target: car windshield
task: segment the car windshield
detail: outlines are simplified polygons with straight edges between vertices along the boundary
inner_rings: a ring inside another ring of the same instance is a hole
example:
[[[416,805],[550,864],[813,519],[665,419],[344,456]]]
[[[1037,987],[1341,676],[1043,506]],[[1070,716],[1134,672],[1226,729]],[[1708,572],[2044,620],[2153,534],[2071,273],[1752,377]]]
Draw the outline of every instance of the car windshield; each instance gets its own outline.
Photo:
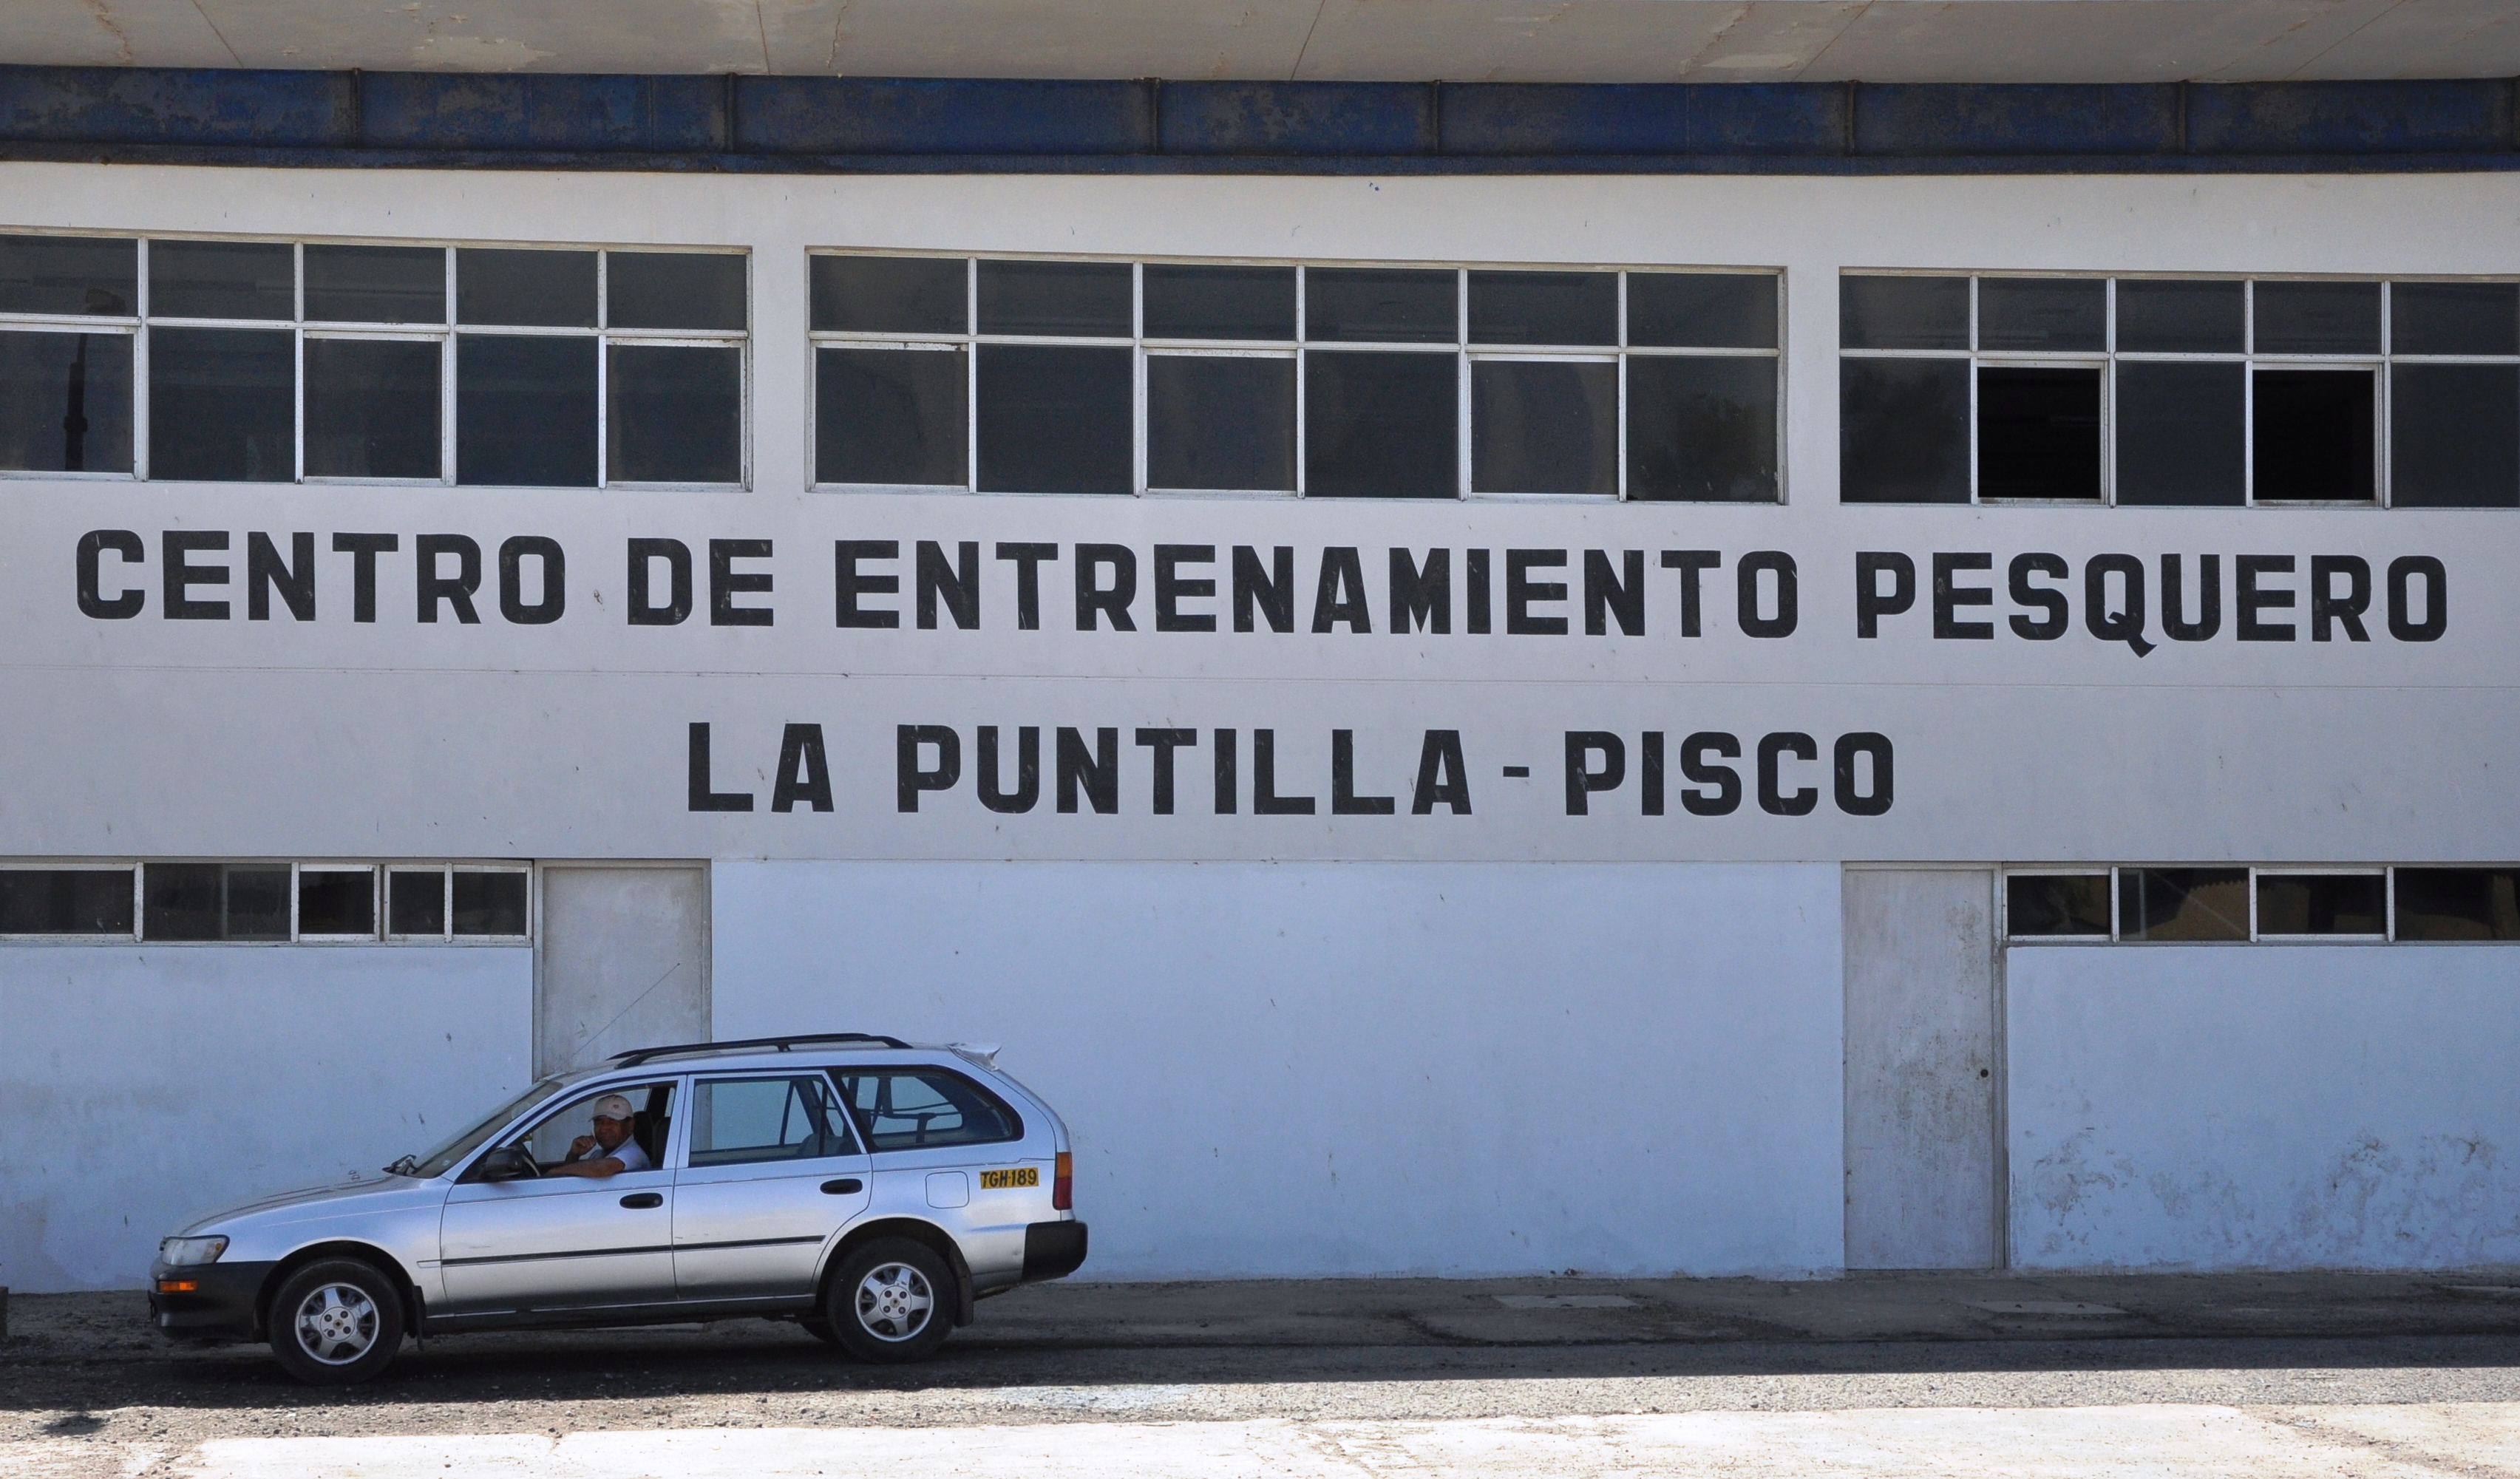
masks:
[[[539,1082],[480,1121],[469,1127],[421,1158],[406,1157],[386,1169],[390,1172],[427,1180],[440,1176],[513,1119],[561,1091],[563,1080],[548,1079]]]

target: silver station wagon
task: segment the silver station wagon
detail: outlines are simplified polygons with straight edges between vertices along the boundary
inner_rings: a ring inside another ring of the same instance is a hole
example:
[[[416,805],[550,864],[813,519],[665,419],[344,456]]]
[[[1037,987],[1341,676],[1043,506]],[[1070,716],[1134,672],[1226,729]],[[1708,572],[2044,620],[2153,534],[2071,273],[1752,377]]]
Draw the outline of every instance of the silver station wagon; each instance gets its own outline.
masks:
[[[929,1356],[983,1297],[1074,1272],[1087,1256],[1087,1227],[1072,1214],[1070,1141],[1057,1114],[994,1064],[994,1050],[913,1046],[888,1037],[841,1034],[647,1049],[618,1055],[602,1068],[547,1079],[429,1153],[396,1161],[385,1178],[278,1196],[204,1217],[163,1241],[150,1278],[152,1322],[174,1337],[268,1341],[281,1366],[306,1382],[350,1383],[378,1375],[409,1335],[575,1324],[616,1325],[757,1316],[789,1321],[868,1361],[901,1362]]]

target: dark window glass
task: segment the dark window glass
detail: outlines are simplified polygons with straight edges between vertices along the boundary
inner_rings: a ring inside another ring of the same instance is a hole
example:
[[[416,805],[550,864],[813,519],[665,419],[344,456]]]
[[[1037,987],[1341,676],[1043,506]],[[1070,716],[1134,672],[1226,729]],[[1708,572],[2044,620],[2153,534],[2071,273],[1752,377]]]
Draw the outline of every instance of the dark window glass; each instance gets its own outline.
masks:
[[[694,1168],[824,1158],[855,1153],[855,1143],[847,1128],[847,1115],[827,1076],[815,1075],[774,1079],[702,1080],[694,1086],[688,1164]]]
[[[375,871],[369,868],[352,871],[301,870],[298,874],[298,933],[302,936],[325,935],[374,935],[376,931]]]
[[[988,334],[1128,337],[1133,332],[1131,268],[1127,263],[1003,261],[982,260],[978,267],[979,333]]]
[[[2107,311],[2106,283],[2097,279],[2034,279],[1985,278],[1978,285],[1978,344],[1982,350],[2096,351],[2106,348]]]
[[[1133,489],[1133,351],[1126,348],[990,344],[977,349],[978,486],[987,491],[1125,494]]]
[[[1617,490],[1618,367],[1611,363],[1482,360],[1472,365],[1472,487],[1479,492],[1611,494]]]
[[[395,935],[441,936],[446,933],[446,874],[441,870],[395,870],[388,872],[388,932]]]
[[[1841,359],[1841,500],[1845,502],[1967,502],[1969,498],[1968,400],[1970,364],[1964,360]]]
[[[0,236],[0,312],[129,316],[137,313],[137,245],[133,240],[105,238]]]
[[[1148,482],[1153,487],[1288,491],[1294,487],[1295,364],[1294,359],[1152,355],[1147,360],[1148,393]]]
[[[1144,332],[1148,338],[1253,340],[1289,340],[1295,337],[1295,270],[1291,267],[1148,264],[1144,269]]]
[[[229,866],[224,869],[226,938],[232,940],[269,940],[289,938],[291,931],[290,869],[286,868]]]
[[[132,336],[48,333],[0,333],[0,468],[15,471],[130,472],[132,462]]]
[[[316,321],[410,324],[442,324],[446,322],[445,256],[444,248],[311,245],[304,247],[305,318]]]
[[[2520,940],[2520,872],[2504,869],[2401,869],[2395,871],[2395,936],[2399,941]]]
[[[1778,278],[1771,274],[1739,275],[1631,272],[1628,276],[1628,341],[1631,345],[1718,348],[1775,348],[1778,344]]]
[[[1641,356],[1628,360],[1628,489],[1631,499],[1745,502],[1773,502],[1777,497],[1777,361],[1766,358]]]
[[[2073,875],[2008,875],[2006,879],[2006,931],[2010,937],[2107,937],[2110,932],[2110,880],[2106,874]]]
[[[2385,933],[2385,879],[2380,874],[2261,874],[2257,879],[2259,935],[2379,935]]]
[[[2520,365],[2396,364],[2391,369],[2391,502],[2402,507],[2520,507]]]
[[[1475,271],[1468,272],[1469,339],[1474,343],[1503,344],[1609,345],[1617,343],[1617,274],[1602,272]]]
[[[745,258],[741,254],[685,252],[667,253],[611,251],[607,257],[608,326],[615,328],[709,331],[740,331],[747,327]]]
[[[80,934],[130,935],[133,928],[133,872],[128,868],[113,870],[0,870],[0,934]]]
[[[527,933],[528,918],[529,874],[519,871],[467,871],[458,869],[452,875],[453,909],[452,931],[457,936],[521,936]]]
[[[815,480],[826,483],[967,485],[967,352],[825,347],[817,350]]]
[[[427,341],[309,338],[303,343],[307,371],[304,438],[307,476],[434,478],[441,476],[441,345]]]
[[[2239,353],[2245,348],[2246,285],[2238,281],[2121,280],[2116,285],[2116,348],[2123,352]]]
[[[2253,381],[2254,497],[2260,502],[2292,500],[2369,501],[2374,495],[2373,373],[2368,371],[2258,370]]]
[[[647,345],[615,342],[608,348],[608,479],[616,482],[735,483],[742,478],[742,353],[736,346]]]
[[[965,259],[853,256],[816,256],[810,259],[811,326],[816,331],[902,334],[960,334],[968,332],[968,265]]]
[[[464,484],[524,486],[593,486],[596,480],[596,340],[592,337],[467,335],[457,336],[457,479]]]
[[[596,324],[597,253],[585,250],[578,251],[467,247],[457,249],[458,320],[466,324],[593,328]]]
[[[2239,363],[2120,362],[2117,366],[2117,500],[2123,505],[2237,506],[2245,502],[2245,367]]]
[[[1968,279],[1962,278],[1843,276],[1841,280],[1841,345],[1846,348],[1900,349],[1967,349],[1969,345]]]
[[[2406,354],[2520,355],[2520,283],[2395,283],[2390,287],[2390,334],[2392,353]]]
[[[2254,347],[2257,353],[2377,353],[2380,345],[2380,285],[2376,283],[2261,282],[2254,284]]]
[[[1022,1138],[1021,1123],[1015,1112],[984,1089],[956,1073],[930,1070],[834,1074],[844,1102],[853,1109],[874,1152],[1009,1141]]]
[[[288,244],[263,243],[157,241],[150,244],[150,312],[152,316],[286,320],[295,317],[294,251]]]
[[[144,908],[143,932],[146,939],[181,941],[216,940],[222,937],[223,869],[218,864],[177,864],[152,863],[143,868]]]
[[[150,344],[151,475],[155,479],[288,481],[294,477],[294,348],[289,331],[159,328],[152,332]]]
[[[1456,273],[1443,270],[1362,268],[1312,268],[1305,275],[1306,335],[1309,339],[1368,342],[1456,342],[1459,307]]]
[[[2244,869],[2122,869],[2118,875],[2121,941],[2208,941],[2246,940],[2249,936],[2248,872]]]
[[[1980,498],[2097,500],[2101,495],[2100,369],[1982,366],[1977,370],[1978,485]]]
[[[1455,356],[1429,353],[1308,351],[1305,364],[1306,491],[1313,496],[1408,497],[1458,497],[1458,385]]]

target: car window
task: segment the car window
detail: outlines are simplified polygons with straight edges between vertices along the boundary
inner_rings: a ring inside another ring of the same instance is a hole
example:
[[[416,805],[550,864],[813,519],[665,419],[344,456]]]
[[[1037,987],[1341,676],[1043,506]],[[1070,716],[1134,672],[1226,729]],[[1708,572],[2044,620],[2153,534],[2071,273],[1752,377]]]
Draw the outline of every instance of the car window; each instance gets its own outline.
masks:
[[[662,1166],[674,1081],[668,1080],[656,1083],[630,1085],[611,1084],[574,1097],[509,1144],[526,1148],[545,1169],[565,1160],[576,1138],[592,1134],[592,1112],[599,1099],[617,1094],[630,1099],[635,1113],[634,1136],[648,1154],[652,1168]]]
[[[688,1163],[693,1168],[813,1158],[854,1153],[854,1144],[830,1081],[818,1074],[777,1078],[701,1080],[694,1086]]]
[[[418,1157],[410,1174],[424,1180],[441,1175],[484,1141],[534,1104],[560,1092],[562,1086],[557,1081],[545,1080],[536,1083],[518,1098],[475,1124],[452,1137],[423,1157]]]
[[[972,1081],[941,1069],[877,1071],[836,1075],[844,1100],[853,1108],[875,1151],[993,1143],[1021,1139],[1020,1118],[1004,1102]]]

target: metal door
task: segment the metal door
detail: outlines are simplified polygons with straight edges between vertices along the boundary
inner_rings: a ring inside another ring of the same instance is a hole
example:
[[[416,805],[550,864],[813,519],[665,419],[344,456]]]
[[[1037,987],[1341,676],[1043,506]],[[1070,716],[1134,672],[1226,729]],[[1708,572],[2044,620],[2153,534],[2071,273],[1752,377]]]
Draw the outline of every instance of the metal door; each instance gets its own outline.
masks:
[[[664,1166],[669,1146],[661,1143],[652,1148],[658,1167],[602,1178],[548,1177],[505,1182],[466,1182],[454,1188],[443,1210],[440,1267],[446,1294],[443,1312],[451,1316],[614,1307],[670,1302],[674,1297],[671,1244],[675,1178]],[[599,1094],[585,1094],[542,1119],[521,1141],[545,1165],[560,1161]],[[627,1097],[652,1105],[651,1117],[671,1124],[671,1082],[626,1090]]]
[[[707,974],[709,901],[707,871],[698,866],[546,866],[542,872],[541,952],[537,964],[535,1055],[538,1073],[550,1074],[600,1063],[613,1053],[648,1046],[704,1041],[711,1036]]]
[[[694,1301],[811,1297],[823,1249],[832,1233],[867,1209],[873,1174],[828,1078],[818,1072],[782,1075],[739,1075],[697,1079],[688,1102],[685,1164],[677,1173],[673,1230],[675,1281],[680,1299]]]

